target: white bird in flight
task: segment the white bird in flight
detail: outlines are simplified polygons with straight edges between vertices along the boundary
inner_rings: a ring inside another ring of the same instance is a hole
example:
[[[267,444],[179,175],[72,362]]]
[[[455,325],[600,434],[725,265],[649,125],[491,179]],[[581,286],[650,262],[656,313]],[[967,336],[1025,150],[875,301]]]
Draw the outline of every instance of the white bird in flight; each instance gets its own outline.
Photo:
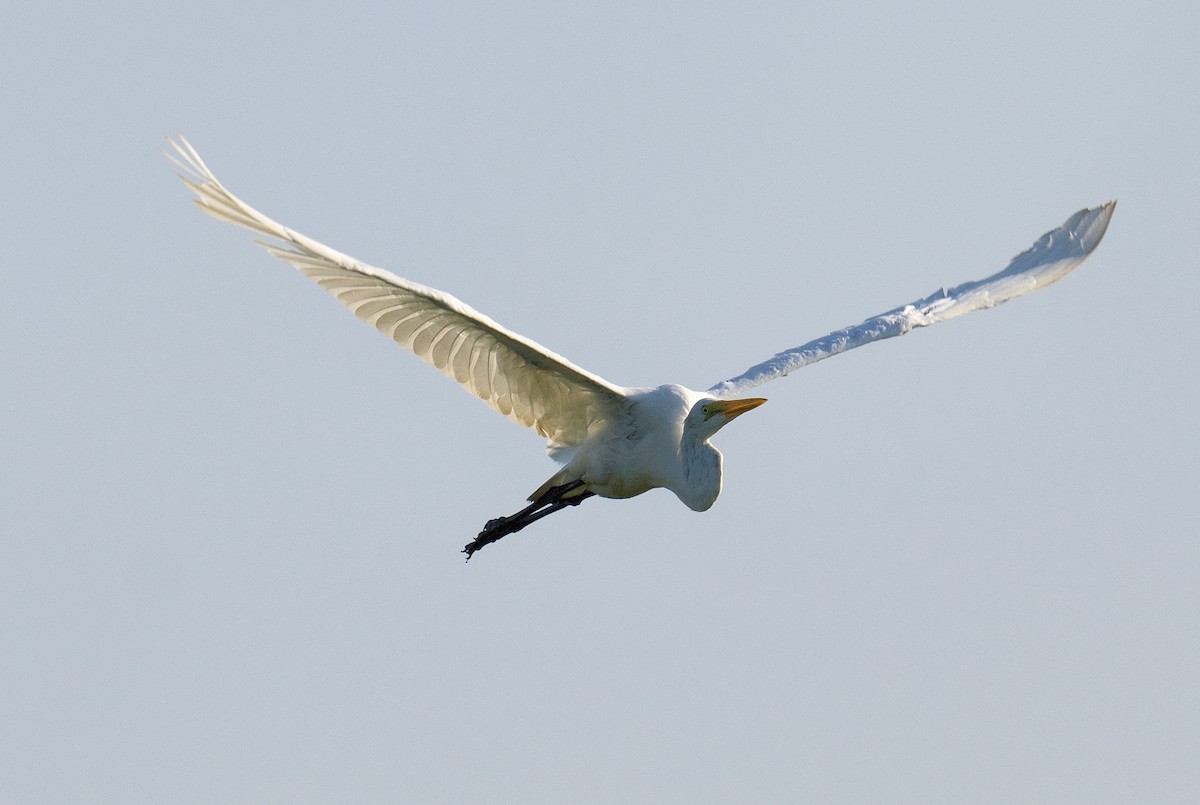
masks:
[[[238,199],[219,182],[186,139],[168,140],[176,155],[167,154],[186,173],[179,176],[196,193],[196,203],[210,215],[276,240],[258,244],[315,281],[354,313],[511,420],[547,439],[549,455],[564,465],[529,496],[530,505],[511,516],[492,519],[463,550],[469,559],[475,551],[545,516],[590,497],[629,498],[658,487],[669,489],[689,508],[701,512],[712,506],[721,491],[722,455],[709,441],[728,422],[765,402],[764,398],[735,396],[802,367],[853,348],[995,305],[1058,281],[1085,260],[1103,238],[1116,201],[1077,212],[992,276],[946,289],[776,355],[702,392],[671,384],[652,388],[626,388],[606,381],[528,339],[510,331],[450,295],[368,265],[279,224]]]

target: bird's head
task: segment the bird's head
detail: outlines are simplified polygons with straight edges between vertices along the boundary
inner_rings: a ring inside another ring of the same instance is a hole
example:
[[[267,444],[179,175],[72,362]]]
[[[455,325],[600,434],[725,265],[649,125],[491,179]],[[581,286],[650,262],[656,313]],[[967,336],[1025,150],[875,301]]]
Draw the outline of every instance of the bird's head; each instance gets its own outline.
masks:
[[[726,400],[704,398],[695,403],[687,418],[687,427],[703,439],[708,439],[726,424],[742,414],[757,407],[766,402],[766,398],[750,398]]]

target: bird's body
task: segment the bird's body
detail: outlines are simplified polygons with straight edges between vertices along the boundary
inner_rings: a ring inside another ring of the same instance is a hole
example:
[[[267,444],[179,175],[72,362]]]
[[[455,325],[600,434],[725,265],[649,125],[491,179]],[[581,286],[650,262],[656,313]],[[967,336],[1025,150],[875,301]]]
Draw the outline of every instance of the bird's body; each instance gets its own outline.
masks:
[[[721,455],[708,438],[733,417],[717,412],[706,420],[703,404],[728,406],[728,402],[719,401],[678,385],[666,385],[655,388],[626,389],[617,413],[594,436],[559,458],[566,459],[566,465],[529,497],[534,501],[551,488],[582,480],[585,490],[605,498],[630,498],[655,488],[665,488],[675,493],[684,504],[696,511],[705,511],[717,500],[721,487]],[[738,401],[748,410],[761,401]]]
[[[654,488],[667,488],[694,511],[706,511],[720,494],[722,457],[709,440],[726,423],[766,401],[760,397],[733,399],[736,395],[816,361],[856,347],[1003,302],[1056,281],[1080,264],[1102,239],[1116,202],[1080,211],[1014,259],[1006,269],[983,280],[964,283],[779,354],[701,393],[678,385],[633,389],[609,383],[529,340],[511,332],[451,296],[365,264],[276,223],[226,191],[193,149],[182,137],[170,143],[202,210],[278,241],[259,244],[318,283],[361,318],[467,389],[501,414],[547,438],[550,455],[564,465],[530,496],[531,505],[514,516],[492,520],[464,551],[468,554],[553,512],[591,497],[630,498]]]

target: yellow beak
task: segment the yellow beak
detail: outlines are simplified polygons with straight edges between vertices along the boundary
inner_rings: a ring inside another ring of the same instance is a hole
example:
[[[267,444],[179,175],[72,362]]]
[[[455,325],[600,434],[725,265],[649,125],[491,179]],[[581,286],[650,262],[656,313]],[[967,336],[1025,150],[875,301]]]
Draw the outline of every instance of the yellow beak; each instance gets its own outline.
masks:
[[[732,419],[742,414],[759,406],[767,401],[765,398],[747,398],[733,400],[719,401],[713,404],[713,407],[717,413],[723,414],[727,419]]]

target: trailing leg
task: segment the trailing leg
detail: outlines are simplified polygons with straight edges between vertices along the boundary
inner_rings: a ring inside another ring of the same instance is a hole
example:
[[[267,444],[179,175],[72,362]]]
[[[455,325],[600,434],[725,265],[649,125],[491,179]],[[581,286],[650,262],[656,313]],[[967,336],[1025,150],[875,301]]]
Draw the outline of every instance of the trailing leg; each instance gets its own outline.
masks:
[[[571,493],[583,486],[583,481],[577,481],[551,488],[525,508],[515,514],[490,520],[476,538],[466,545],[462,551],[467,554],[468,561],[475,552],[509,534],[515,533],[528,525],[565,507],[578,505],[585,499],[595,494],[589,491]]]

